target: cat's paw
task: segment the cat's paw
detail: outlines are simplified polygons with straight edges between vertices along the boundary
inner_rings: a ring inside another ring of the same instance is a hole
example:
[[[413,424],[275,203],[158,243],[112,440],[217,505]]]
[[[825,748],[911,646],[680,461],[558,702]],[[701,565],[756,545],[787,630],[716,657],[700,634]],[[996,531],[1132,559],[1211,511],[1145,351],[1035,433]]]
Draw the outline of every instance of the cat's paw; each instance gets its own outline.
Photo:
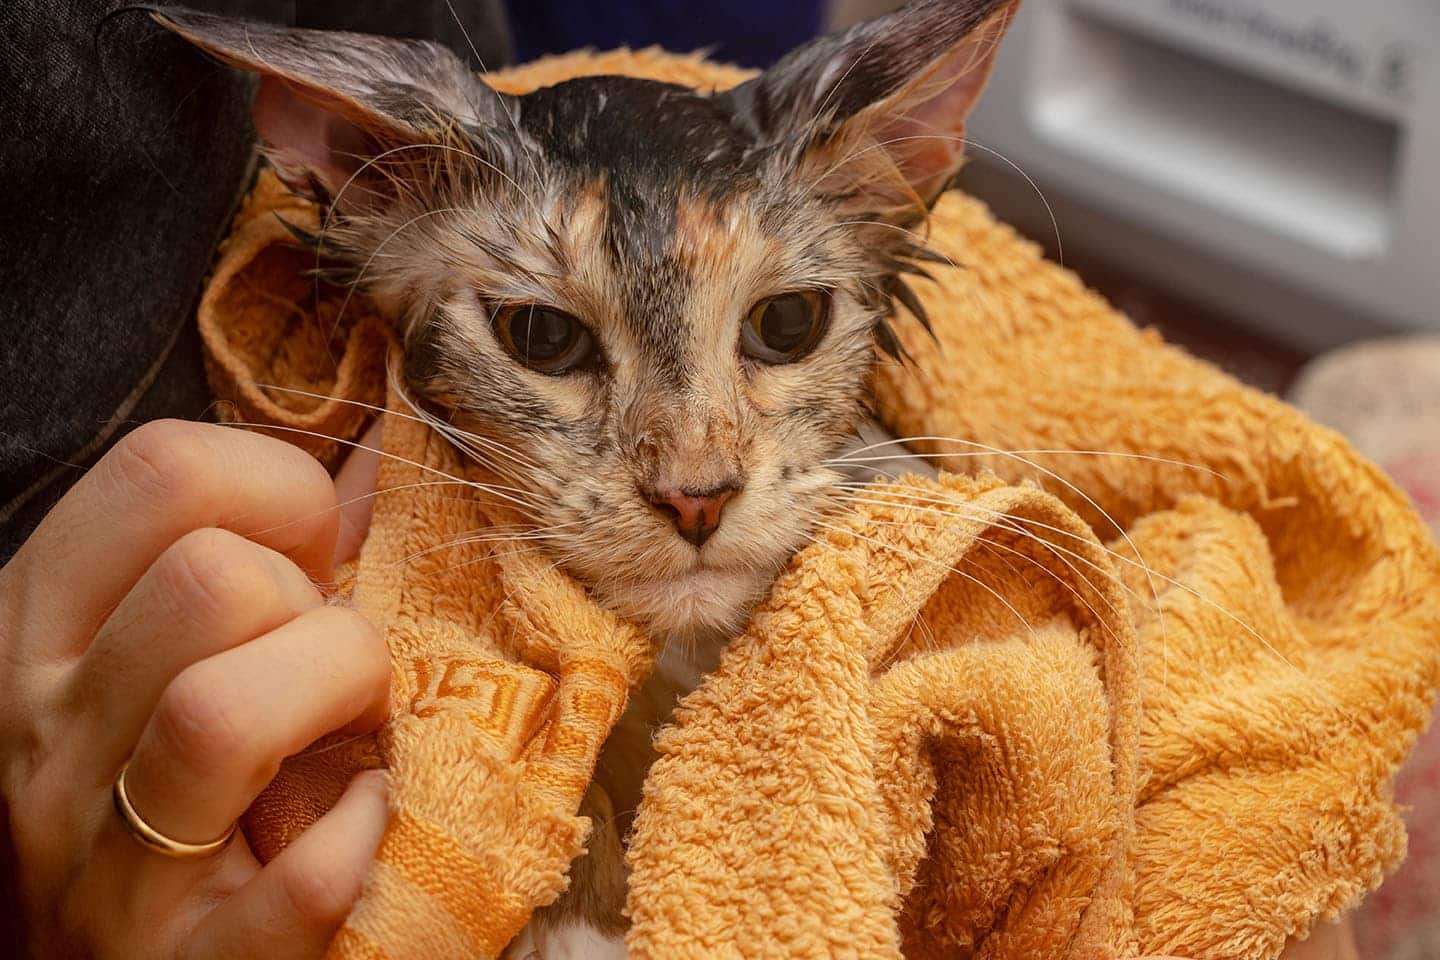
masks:
[[[500,956],[500,960],[542,960],[534,938],[534,926],[533,922],[526,925],[519,934],[506,948]]]
[[[532,921],[521,932],[505,951],[501,960],[625,960],[627,953],[623,936],[608,935],[582,921],[566,921],[553,926],[540,926]]]
[[[566,921],[554,927],[539,929],[537,933],[540,960],[625,960],[627,952],[623,936],[606,935],[584,921]]]

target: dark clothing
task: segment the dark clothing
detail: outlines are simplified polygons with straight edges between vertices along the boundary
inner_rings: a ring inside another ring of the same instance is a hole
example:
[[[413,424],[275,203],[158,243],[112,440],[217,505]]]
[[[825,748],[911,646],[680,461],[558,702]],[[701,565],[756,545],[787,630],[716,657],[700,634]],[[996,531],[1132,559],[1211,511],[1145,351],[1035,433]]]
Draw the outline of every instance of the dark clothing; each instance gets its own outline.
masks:
[[[68,486],[129,427],[161,416],[202,417],[210,403],[192,312],[214,252],[254,171],[253,135],[247,114],[253,79],[213,62],[136,10],[105,17],[124,0],[6,0],[0,7],[0,324],[0,560],[7,559]],[[478,67],[467,36],[488,68],[509,62],[509,40],[498,0],[452,0],[463,28],[445,0],[197,0],[202,9],[298,25],[440,39]]]
[[[707,49],[715,60],[760,68],[769,66],[794,47],[808,41],[819,32],[828,3],[823,0],[728,0],[722,3],[698,4],[691,0],[628,0],[608,3],[595,0],[511,0],[510,17],[518,55],[523,60],[584,47],[607,49],[622,46],[634,48],[656,45],[683,52]]]

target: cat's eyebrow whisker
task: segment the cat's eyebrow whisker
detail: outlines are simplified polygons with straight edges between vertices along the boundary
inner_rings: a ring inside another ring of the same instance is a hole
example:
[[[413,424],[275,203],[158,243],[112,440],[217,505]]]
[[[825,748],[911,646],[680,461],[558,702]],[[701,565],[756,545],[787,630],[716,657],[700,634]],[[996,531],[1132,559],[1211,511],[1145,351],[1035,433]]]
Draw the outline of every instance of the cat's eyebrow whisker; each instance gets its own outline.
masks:
[[[527,147],[526,139],[519,128],[518,122],[511,113],[503,94],[486,84],[483,80],[479,80],[480,84],[490,92],[509,121],[515,136],[518,148],[523,152],[537,181],[540,179],[538,168],[533,157]],[[488,72],[488,68],[454,6],[452,0],[445,0],[446,6],[452,18],[462,34],[482,72]]]
[[[957,270],[965,270],[964,266],[956,261],[947,254],[930,246],[927,240],[912,230],[898,224],[872,219],[839,220],[836,226],[857,226],[866,225],[879,227],[897,232],[907,237],[913,249],[925,251],[945,264]],[[989,296],[982,287],[973,285],[966,288],[969,296],[984,300]]]
[[[1062,238],[1056,215],[1048,199],[1033,178],[1014,161],[997,150],[968,138],[963,138],[962,142],[967,146],[978,148],[990,154],[1008,165],[1025,180],[1041,201],[1051,222],[1056,241],[1057,262],[1063,267],[1065,262]]]
[[[908,141],[925,140],[940,140],[960,143],[964,147],[978,148],[1005,163],[1024,179],[1040,200],[1045,209],[1055,235],[1057,259],[1062,267],[1065,263],[1061,233],[1055,213],[1048,199],[1033,178],[1016,163],[999,151],[968,137],[935,133],[931,134],[916,134],[870,142],[852,151],[830,166],[815,182],[820,182],[846,164],[868,152]]]
[[[436,142],[426,142],[401,145],[386,150],[370,158],[363,158],[354,154],[353,159],[363,159],[363,163],[349,177],[332,198],[331,205],[332,210],[337,206],[341,197],[364,172],[390,156],[407,151],[418,150],[442,150],[460,154],[489,169],[509,183],[523,197],[524,192],[518,183],[502,169],[490,161],[473,152],[452,144]],[[328,224],[322,224],[320,235],[323,237]]]
[[[919,244],[925,243],[915,232],[900,225],[877,220],[863,219],[839,220],[836,226],[875,226],[895,231],[905,235],[913,242]],[[964,270],[963,266],[941,251],[932,251],[948,265],[958,270]]]
[[[1052,448],[1054,449],[1012,449],[1007,452],[1019,456],[1051,455],[1055,456],[1074,455],[1131,459],[1177,466],[1209,474],[1220,480],[1230,481],[1228,476],[1204,465],[1158,456],[1116,451]],[[988,457],[995,455],[985,451],[937,453],[916,452],[860,457],[849,455],[823,461],[822,465],[835,466],[913,459],[958,459]],[[856,453],[888,446],[898,441],[887,440],[856,449]]]
[[[422,220],[437,216],[465,212],[458,207],[450,206],[424,211],[410,218],[395,228],[374,248],[349,286],[332,325],[332,338],[335,330],[339,329],[341,322],[355,291],[361,284],[365,276],[381,251],[402,232]]]
[[[813,130],[818,130],[819,126],[823,121],[824,112],[831,99],[848,77],[870,53],[882,37],[877,34],[837,79],[831,83],[825,97],[821,102],[807,125]]]

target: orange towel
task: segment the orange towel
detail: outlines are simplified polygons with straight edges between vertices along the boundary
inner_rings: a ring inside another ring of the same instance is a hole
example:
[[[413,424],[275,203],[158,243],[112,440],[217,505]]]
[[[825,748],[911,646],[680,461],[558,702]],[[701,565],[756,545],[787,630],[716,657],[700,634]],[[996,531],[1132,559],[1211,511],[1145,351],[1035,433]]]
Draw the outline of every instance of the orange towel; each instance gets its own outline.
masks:
[[[948,195],[931,223],[934,245],[960,263],[922,293],[938,339],[904,330],[913,366],[881,365],[875,379],[881,415],[899,435],[965,438],[924,443],[957,473],[872,487],[794,561],[710,676],[664,732],[632,838],[629,942],[633,956],[1107,958],[1151,952],[1198,958],[1274,958],[1286,939],[1352,906],[1403,858],[1406,839],[1389,792],[1393,774],[1426,717],[1440,676],[1440,560],[1423,527],[1391,484],[1335,435],[1134,327],[967,197]],[[394,718],[377,738],[319,745],[291,762],[246,818],[247,836],[268,857],[327,806],[355,768],[390,768],[392,819],[364,896],[331,951],[344,960],[494,957],[538,906],[556,897],[589,826],[575,815],[599,746],[655,653],[641,634],[589,602],[582,589],[519,544],[443,545],[513,517],[461,483],[471,469],[387,390],[386,325],[362,299],[307,278],[310,260],[271,213],[312,229],[316,214],[266,175],[237,221],[199,311],[215,386],[237,420],[267,424],[333,464],[368,412],[350,401],[389,406],[374,522],[352,582],[355,602],[385,630],[394,656]],[[551,59],[492,78],[513,91],[582,73],[622,72],[702,85],[732,84],[742,73],[648,50]],[[264,389],[261,383],[303,388],[329,400]]]

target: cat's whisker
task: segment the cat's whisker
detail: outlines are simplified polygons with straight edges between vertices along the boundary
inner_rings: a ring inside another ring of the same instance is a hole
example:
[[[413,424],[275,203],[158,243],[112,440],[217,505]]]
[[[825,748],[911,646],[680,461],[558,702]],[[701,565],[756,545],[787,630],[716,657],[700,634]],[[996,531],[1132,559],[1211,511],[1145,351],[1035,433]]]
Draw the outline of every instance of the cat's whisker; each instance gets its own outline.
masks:
[[[986,591],[1014,615],[1017,620],[1033,637],[1035,629],[1002,594],[978,578],[944,562],[894,545],[841,526],[820,522],[816,525],[841,535],[858,539],[912,560],[937,566],[971,581]]]
[[[1033,178],[1011,159],[1000,152],[971,138],[940,134],[914,134],[901,137],[888,138],[881,141],[872,141],[848,153],[829,167],[816,181],[820,182],[849,163],[874,150],[882,150],[886,147],[908,141],[925,140],[939,140],[959,143],[964,147],[973,147],[981,150],[1005,163],[1024,179],[1040,200],[1045,209],[1055,235],[1057,260],[1062,267],[1064,263],[1063,243],[1057,217],[1048,199]]]
[[[408,563],[441,551],[468,546],[478,546],[495,543],[545,542],[562,539],[563,535],[547,532],[543,529],[522,533],[499,532],[486,535],[466,536],[442,542],[417,551],[405,557],[396,563]]]
[[[813,130],[817,129],[824,121],[824,115],[831,99],[851,74],[869,55],[881,38],[878,36],[873,38],[855,59],[846,68],[832,84],[807,124]]]
[[[918,442],[933,443],[950,443],[980,449],[998,456],[1014,460],[1053,479],[1078,496],[1116,530],[1132,551],[1143,560],[1143,556],[1125,529],[1092,497],[1064,476],[1026,457],[981,442],[952,437],[936,436],[895,437],[894,441],[908,446]],[[1144,569],[1154,602],[1162,640],[1162,649],[1168,669],[1168,630],[1163,611],[1159,606],[1159,593],[1147,564]]]
[[[483,563],[490,562],[509,557],[529,555],[544,552],[540,546],[520,546],[510,550],[486,551],[480,556],[448,564],[442,567],[428,571],[432,577],[450,573]],[[396,561],[394,565],[402,565],[415,562],[420,557],[411,557]],[[486,624],[493,620],[499,609],[499,604],[487,618]],[[506,599],[513,595],[513,590],[506,595]],[[551,569],[559,564],[551,564]]]
[[[1020,456],[1081,456],[1108,457],[1158,463],[1180,467],[1208,474],[1223,481],[1230,481],[1228,476],[1204,465],[1158,456],[1117,451],[1057,448],[1038,449],[1010,449],[1008,453]],[[841,467],[863,463],[873,463],[912,459],[928,460],[982,458],[996,455],[985,451],[937,453],[914,452],[861,457],[850,455],[823,461],[823,465]],[[899,441],[885,440],[856,449],[857,453],[892,445]]]
[[[1072,574],[1103,602],[1113,616],[1119,618],[1124,616],[1093,581],[1076,567],[1064,554],[1073,554],[1076,558],[1086,559],[1076,552],[1058,548],[1048,540],[1038,536],[1024,527],[978,517],[970,517],[1016,534],[1023,539],[1029,539],[1053,554]],[[975,540],[992,548],[1011,552],[1039,568],[1074,595],[1089,611],[1096,622],[1103,625],[1107,633],[1114,634],[1107,621],[1070,583],[1034,558],[1013,547],[982,535],[977,535]],[[1112,572],[1089,560],[1090,565],[1105,578],[1127,592],[1132,592],[1122,580]],[[905,527],[912,526],[904,521],[885,521],[867,517],[867,523]],[[855,503],[878,503],[883,501],[855,500],[836,498]],[[1014,571],[1013,565],[1007,564]]]
[[[501,611],[505,609],[521,585],[517,584],[509,589],[498,603],[494,604],[488,615],[476,628],[475,633],[480,636],[494,621]],[[487,555],[479,558],[463,561],[446,568],[442,572],[450,572],[490,560],[491,556]],[[564,558],[556,558],[542,568],[541,573],[547,573],[561,567]],[[539,551],[539,547],[524,547],[503,556],[512,556],[525,555]]]
[[[908,252],[901,254],[901,259],[913,260],[922,257],[947,265],[957,270],[965,270],[965,265],[956,261],[946,253],[932,246],[927,239],[913,230],[896,223],[870,219],[840,220],[835,226],[874,226],[900,233],[908,238]],[[966,285],[963,289],[967,296],[984,300],[988,298],[988,294],[982,286]],[[929,322],[906,303],[908,309],[928,330]],[[895,297],[887,290],[881,289],[884,300],[894,303]],[[987,304],[981,304],[986,312],[992,312]]]
[[[475,153],[450,143],[427,142],[405,144],[387,149],[372,157],[353,155],[353,159],[364,161],[345,181],[331,199],[330,210],[337,208],[346,191],[365,173],[391,156],[409,151],[424,150],[448,151],[460,154],[493,172],[512,186],[518,194],[524,196],[524,192],[516,181],[501,168]],[[322,242],[332,217],[327,215],[322,223],[319,236]],[[401,181],[402,185],[409,185]]]
[[[517,120],[511,112],[503,94],[481,81],[481,85],[491,92],[495,98],[500,110],[510,122],[515,142],[529,163],[532,174],[536,180],[540,181],[540,173],[534,157],[529,151],[527,138],[522,134]],[[482,72],[488,72],[488,68],[454,6],[452,0],[445,0],[446,6],[452,18],[459,29]]]
[[[900,225],[878,220],[863,219],[839,220],[836,226],[874,226],[898,232],[906,236],[915,244],[924,246],[926,242],[914,231]],[[946,264],[958,270],[963,269],[963,266],[942,252],[938,251],[932,251]]]
[[[1154,570],[1141,562],[1105,547],[1106,552],[1119,561],[1135,566],[1146,573],[1191,596],[1238,626],[1285,666],[1300,676],[1307,685],[1315,687],[1340,715],[1353,725],[1358,726],[1358,722],[1335,696],[1306,674],[1251,625],[1232,611],[1187,583]],[[1093,560],[1042,538],[1037,538],[1058,555],[1067,554],[1094,568],[1103,575],[1112,579],[1133,596],[1137,595],[1113,573],[1097,565]],[[1091,542],[1078,534],[1025,518],[1018,518],[995,511],[986,511],[997,518],[1004,517],[1052,530],[1061,535]],[[1168,645],[1162,632],[1162,687],[1168,683]],[[1163,609],[1156,595],[1154,603],[1158,624],[1164,625]],[[894,507],[894,502],[879,501]],[[1078,575],[1089,584],[1088,578]],[[1103,597],[1103,593],[1097,590],[1096,594]],[[1002,525],[1006,530],[1015,528]]]
[[[997,150],[966,137],[963,141],[966,146],[979,148],[1005,163],[1024,179],[1040,200],[1050,220],[1056,241],[1056,258],[1061,267],[1065,266],[1063,243],[1057,217],[1050,202],[1034,179],[1014,161]]]
[[[553,478],[553,474],[539,465],[536,461],[491,438],[484,437],[461,429],[428,412],[413,399],[403,384],[395,381],[392,376],[392,387],[396,393],[421,422],[428,424],[477,461],[503,473],[504,468],[490,460],[487,454],[494,453],[503,456],[522,469],[532,478],[536,473],[542,473]]]
[[[1021,525],[1026,521],[1008,514],[990,511],[991,516],[977,515],[959,510],[946,510],[908,505],[904,508],[945,516],[971,519],[991,525],[1031,540],[1054,555],[1082,583],[1099,598],[1115,617],[1124,617],[1123,611],[1117,610],[1106,595],[1087,574],[1078,569],[1071,561],[1071,557],[1082,562],[1100,576],[1131,595],[1138,596],[1115,572],[1076,551],[1061,547]],[[836,501],[859,504],[896,506],[894,502],[855,497],[835,497]],[[998,542],[978,535],[977,540],[1001,546]],[[1086,603],[1098,622],[1104,622],[1095,609]],[[887,522],[905,526],[902,521],[877,521],[872,518],[866,522]],[[1051,572],[1059,582],[1065,582]]]
[[[847,495],[834,495],[836,501],[868,505],[903,506],[907,509],[949,517],[961,517],[994,524],[1023,535],[1034,537],[1051,549],[1086,563],[1098,573],[1114,581],[1118,586],[1137,600],[1147,599],[1138,594],[1115,573],[1076,551],[1060,546],[1047,539],[1038,537],[1027,528],[1010,524],[1027,524],[1090,546],[1095,546],[1112,559],[1145,570],[1151,570],[1146,565],[1102,544],[1060,527],[979,506],[973,503],[964,503],[938,498],[920,498],[905,494],[903,504],[891,499],[879,499]],[[894,492],[887,490],[885,495],[889,496]],[[923,506],[919,504],[933,504],[936,506]]]
[[[542,473],[556,480],[552,472],[545,469],[532,458],[524,455],[497,441],[461,429],[429,413],[412,398],[403,384],[396,381],[392,373],[391,385],[396,394],[410,409],[418,420],[431,426],[481,463],[497,470],[502,469],[474,448],[478,445],[489,451],[505,457],[532,476],[536,473]]]
[[[1101,547],[1115,560],[1138,568],[1148,578],[1155,578],[1190,595],[1203,604],[1210,607],[1237,625],[1286,666],[1303,676],[1303,672],[1248,622],[1210,597],[1184,582],[1155,570],[1140,559],[1128,557],[1108,547]],[[963,509],[980,510],[994,518],[1007,518],[1055,532],[1060,535],[1091,543],[1088,539],[1068,530],[1026,518],[1017,518],[1012,515],[985,509],[973,504],[960,504],[932,498],[921,502],[940,503]],[[1168,647],[1165,643],[1163,609],[1157,592],[1153,594],[1153,606],[1162,629],[1162,658],[1168,658]],[[1046,541],[1050,548],[1067,554],[1094,567],[1094,561],[1074,551],[1068,550]],[[1096,567],[1097,571],[1114,578],[1114,573]],[[881,500],[877,502],[893,506],[894,502]],[[1167,664],[1162,664],[1162,671],[1168,674]],[[1124,588],[1134,596],[1134,591],[1121,583]],[[896,492],[886,489],[886,496]],[[1142,557],[1136,549],[1136,558]]]
[[[446,206],[441,208],[426,210],[406,220],[394,229],[376,245],[349,286],[333,323],[331,337],[340,327],[341,323],[355,292],[359,288],[370,268],[381,251],[401,233],[420,221],[436,216],[451,215],[464,212],[460,207]]]
[[[456,481],[440,480],[436,481],[422,481],[398,485],[382,489],[378,489],[340,501],[332,506],[264,528],[253,531],[249,536],[261,536],[289,526],[310,520],[328,513],[334,512],[353,504],[385,494],[426,487],[464,485]]]
[[[440,477],[445,480],[497,497],[525,510],[533,510],[534,504],[517,498],[499,487],[455,476],[437,468],[355,441],[343,439],[316,431],[268,423],[253,423],[242,421],[227,421],[228,426],[292,433],[325,440],[360,450],[364,450]]]

